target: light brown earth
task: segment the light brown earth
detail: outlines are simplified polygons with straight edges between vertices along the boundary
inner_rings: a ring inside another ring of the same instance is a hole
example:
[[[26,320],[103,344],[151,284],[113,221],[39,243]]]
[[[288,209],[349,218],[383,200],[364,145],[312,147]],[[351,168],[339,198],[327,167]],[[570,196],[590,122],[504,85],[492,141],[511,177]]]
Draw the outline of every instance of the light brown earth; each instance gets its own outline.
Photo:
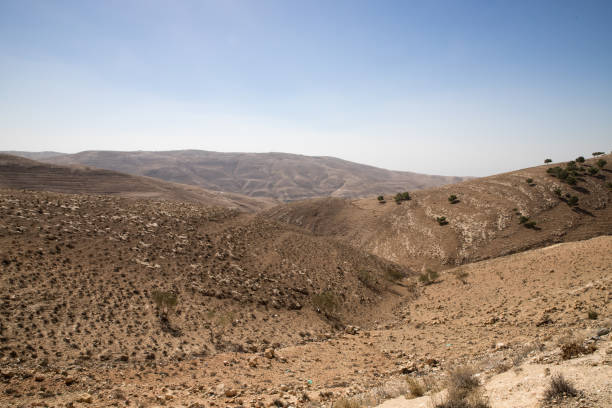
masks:
[[[69,165],[80,164],[135,175],[153,177],[167,181],[199,186],[209,190],[232,192],[254,197],[270,197],[284,202],[308,198],[328,196],[341,197],[361,197],[369,195],[433,187],[463,181],[465,177],[436,176],[409,172],[391,171],[331,157],[319,157],[280,153],[226,153],[196,150],[150,152],[88,151],[73,154],[13,152],[11,153],[56,164]]]
[[[402,383],[405,374],[437,378],[448,368],[466,363],[493,370],[538,350],[547,353],[544,362],[551,365],[560,360],[557,340],[571,332],[586,338],[584,331],[609,326],[612,268],[612,237],[604,236],[586,241],[568,243],[446,270],[433,285],[415,285],[416,278],[407,278],[398,286],[384,277],[400,267],[326,238],[310,235],[305,231],[224,209],[210,209],[192,204],[132,200],[101,196],[74,196],[46,193],[3,191],[1,206],[2,272],[0,405],[95,406],[127,405],[134,406],[248,406],[264,404],[328,405],[343,395],[358,395],[381,389],[374,400],[395,396],[385,390],[385,384]],[[180,302],[170,320],[173,329],[182,330],[178,337],[163,329],[149,295],[154,288],[177,291]],[[328,288],[340,299],[340,309],[331,320],[315,310],[312,295]],[[358,271],[367,266],[381,285],[376,292],[359,281]],[[354,335],[333,329],[348,324],[362,326]],[[609,401],[610,393],[588,395],[589,401]],[[602,350],[609,350],[608,334],[596,343]],[[599,320],[588,320],[588,310],[598,311]],[[600,365],[610,367],[608,353]]]
[[[43,163],[12,155],[0,154],[0,188],[6,188],[42,191],[50,191],[74,194],[109,194],[127,197],[195,202],[210,206],[219,206],[233,208],[249,212],[254,212],[277,204],[275,200],[263,198],[253,198],[238,194],[212,191],[189,185],[166,182],[157,179],[146,177],[133,176],[112,171],[79,166],[62,166]]]

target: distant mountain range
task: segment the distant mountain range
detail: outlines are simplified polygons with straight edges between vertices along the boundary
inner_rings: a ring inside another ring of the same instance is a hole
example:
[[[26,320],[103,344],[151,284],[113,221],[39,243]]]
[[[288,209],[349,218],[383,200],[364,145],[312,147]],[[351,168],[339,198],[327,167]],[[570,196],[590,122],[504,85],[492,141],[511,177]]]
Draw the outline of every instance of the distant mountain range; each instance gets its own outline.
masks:
[[[74,154],[66,154],[55,152],[4,152],[11,154],[58,165],[82,165],[111,170],[138,176],[146,176],[172,182],[197,186],[210,190],[229,192],[254,197],[263,197],[286,201],[328,196],[337,197],[359,197],[435,187],[464,181],[470,177],[440,176],[398,171],[392,171],[331,157],[320,157],[281,153],[226,153],[196,150],[154,152],[144,151],[125,152],[117,151],[86,151]]]

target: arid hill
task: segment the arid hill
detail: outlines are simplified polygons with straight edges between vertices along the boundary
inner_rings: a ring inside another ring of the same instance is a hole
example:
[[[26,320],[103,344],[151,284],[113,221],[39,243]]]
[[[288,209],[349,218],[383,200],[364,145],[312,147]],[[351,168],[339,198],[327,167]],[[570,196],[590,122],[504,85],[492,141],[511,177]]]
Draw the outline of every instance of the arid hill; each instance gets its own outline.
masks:
[[[425,284],[410,275],[398,286],[387,278],[402,271],[398,266],[324,237],[312,236],[299,229],[226,209],[208,209],[192,204],[130,200],[106,196],[80,196],[4,190],[0,196],[1,291],[0,304],[0,406],[49,406],[100,407],[109,405],[214,407],[223,406],[330,406],[345,397],[373,404],[394,396],[409,395],[407,376],[426,385],[427,394],[444,387],[445,372],[464,364],[477,368],[493,407],[536,407],[542,397],[545,370],[570,372],[583,393],[572,406],[609,406],[612,396],[609,379],[612,347],[609,340],[611,237],[562,244],[472,264],[446,271]],[[158,294],[177,294],[177,306],[167,304],[167,320],[155,301]],[[541,365],[536,380],[521,375],[524,362]],[[559,345],[581,345],[573,359],[565,361]],[[336,310],[318,311],[332,306],[316,295],[328,291],[339,302]],[[488,381],[507,371],[511,387]],[[332,330],[349,323],[362,325],[361,329]],[[509,394],[518,399],[516,405],[507,405]],[[581,355],[599,349],[593,357]]]
[[[74,194],[110,194],[138,198],[147,198],[180,201],[196,202],[211,206],[219,206],[237,208],[246,211],[253,212],[274,205],[274,200],[263,198],[252,198],[238,194],[209,191],[195,186],[166,182],[153,178],[127,175],[113,171],[97,169],[81,166],[62,166],[43,163],[16,156],[0,154],[0,188],[5,188],[60,192]]]
[[[386,203],[379,203],[376,197],[356,200],[329,198],[302,201],[278,206],[265,212],[266,217],[306,228],[318,235],[338,238],[381,257],[419,270],[429,267],[435,269],[472,262],[556,243],[612,234],[612,159],[609,154],[576,165],[574,186],[546,171],[558,167],[565,168],[566,163],[535,167],[432,189],[410,192],[411,199],[396,205],[392,196],[386,197]],[[608,161],[601,169],[596,163],[600,160]],[[451,202],[451,194],[457,197]]]
[[[78,164],[117,171],[129,174],[153,177],[168,181],[199,186],[210,190],[232,192],[254,197],[267,197],[285,201],[293,201],[307,198],[331,196],[336,197],[361,197],[374,194],[428,188],[458,182],[466,179],[461,177],[436,176],[407,172],[392,171],[351,162],[331,157],[316,157],[282,153],[224,153],[195,150],[151,152],[87,151],[74,154],[59,155],[55,153],[43,154],[38,153],[14,152],[19,155],[57,164]]]
[[[127,199],[108,196],[78,195],[0,190],[0,249],[2,301],[0,305],[2,345],[1,359],[27,365],[64,361],[88,361],[120,358],[143,362],[152,359],[167,361],[225,351],[262,351],[273,344],[289,345],[323,337],[334,327],[345,324],[366,325],[379,317],[369,313],[386,296],[400,299],[387,291],[393,281],[406,275],[407,270],[389,262],[328,238],[314,236],[303,230],[229,209],[205,207],[196,204]],[[178,303],[166,322],[158,316],[155,291],[175,294]]]

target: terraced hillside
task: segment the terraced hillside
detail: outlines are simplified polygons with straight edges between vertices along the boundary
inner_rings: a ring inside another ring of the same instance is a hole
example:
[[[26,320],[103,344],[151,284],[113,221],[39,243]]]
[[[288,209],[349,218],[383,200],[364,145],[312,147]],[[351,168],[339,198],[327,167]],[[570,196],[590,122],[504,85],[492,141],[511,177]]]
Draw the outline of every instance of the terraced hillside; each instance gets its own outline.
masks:
[[[112,171],[91,168],[83,166],[65,166],[53,165],[10,155],[0,154],[0,188],[22,189],[40,191],[50,191],[77,194],[109,194],[130,197],[196,202],[211,206],[219,206],[236,208],[244,211],[253,212],[274,205],[276,201],[269,199],[258,199],[237,194],[209,191],[198,187],[161,181],[153,178],[133,176]]]
[[[461,181],[466,178],[458,177],[436,176],[407,172],[392,171],[351,162],[331,157],[318,157],[281,153],[228,153],[194,150],[151,152],[88,151],[72,154],[41,153],[15,152],[17,154],[57,164],[68,165],[78,164],[117,171],[128,174],[153,177],[167,181],[199,186],[211,190],[237,193],[253,197],[266,197],[284,201],[293,201],[307,198],[328,196],[341,197],[357,197],[406,189],[417,189],[428,188]]]

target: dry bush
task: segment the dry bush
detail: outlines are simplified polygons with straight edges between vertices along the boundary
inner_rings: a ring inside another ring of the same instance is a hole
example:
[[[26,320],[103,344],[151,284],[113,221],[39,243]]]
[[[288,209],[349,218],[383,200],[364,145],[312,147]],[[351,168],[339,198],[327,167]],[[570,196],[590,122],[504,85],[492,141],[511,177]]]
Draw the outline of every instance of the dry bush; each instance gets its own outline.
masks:
[[[439,276],[438,272],[434,271],[428,269],[426,272],[419,275],[419,280],[422,284],[427,285],[433,284],[438,278]]]
[[[361,404],[356,400],[354,399],[342,398],[333,403],[332,407],[335,408],[360,408]]]
[[[334,293],[328,290],[312,295],[312,302],[314,306],[322,312],[326,314],[333,315],[337,311],[338,307],[338,302]]]
[[[564,397],[569,396],[573,397],[578,395],[578,392],[570,382],[564,378],[562,374],[558,374],[551,377],[548,387],[545,391],[544,396],[546,400],[551,400]]]
[[[571,341],[565,343],[561,345],[561,353],[562,359],[567,360],[579,356],[579,355],[590,354],[597,350],[597,347],[592,343],[585,346],[580,342],[576,341]]]
[[[407,380],[408,387],[411,397],[416,398],[416,397],[420,397],[424,395],[426,391],[425,386],[417,379],[411,377],[407,377],[406,382]]]
[[[480,382],[474,375],[474,369],[467,367],[459,367],[449,372],[447,397],[442,401],[436,404],[434,408],[491,408],[483,394],[480,388]]]

